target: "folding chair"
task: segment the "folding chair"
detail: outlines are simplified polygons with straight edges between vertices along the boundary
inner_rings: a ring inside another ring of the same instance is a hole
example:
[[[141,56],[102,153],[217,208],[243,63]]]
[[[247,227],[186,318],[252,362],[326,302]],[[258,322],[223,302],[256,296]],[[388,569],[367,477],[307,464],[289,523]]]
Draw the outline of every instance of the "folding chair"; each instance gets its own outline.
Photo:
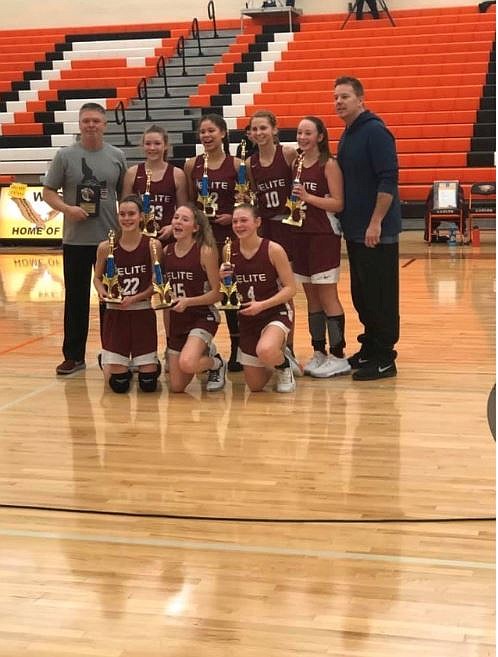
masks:
[[[425,238],[430,247],[432,241],[434,232],[443,221],[455,223],[461,237],[461,243],[464,243],[465,226],[464,205],[463,192],[458,181],[434,181],[426,203],[426,223]]]
[[[496,230],[496,182],[481,182],[472,184],[470,189],[468,207],[468,220],[471,231],[475,226],[481,229]],[[491,222],[492,225],[482,228],[482,222]]]

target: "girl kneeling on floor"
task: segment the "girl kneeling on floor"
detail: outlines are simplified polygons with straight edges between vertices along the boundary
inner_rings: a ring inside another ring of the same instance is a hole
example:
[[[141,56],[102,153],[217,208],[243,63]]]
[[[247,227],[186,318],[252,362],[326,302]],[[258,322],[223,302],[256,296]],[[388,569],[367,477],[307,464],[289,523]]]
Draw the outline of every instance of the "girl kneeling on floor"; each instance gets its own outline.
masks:
[[[225,383],[226,363],[217,352],[212,340],[217,331],[219,323],[219,315],[213,304],[220,300],[218,269],[218,252],[209,221],[203,212],[193,205],[188,204],[177,208],[172,220],[172,232],[175,242],[165,247],[163,261],[166,277],[171,284],[173,297],[176,301],[169,311],[168,357],[169,371],[169,387],[172,392],[183,392],[196,373],[208,371],[206,390],[212,392],[223,389]]]
[[[95,268],[94,285],[102,302],[106,303],[102,334],[102,364],[105,380],[116,394],[128,392],[131,376],[130,366],[138,367],[138,381],[140,389],[145,392],[152,392],[156,390],[159,367],[157,356],[157,338],[156,315],[151,306],[151,297],[153,293],[153,244],[160,255],[161,243],[142,234],[144,217],[140,197],[130,194],[119,203],[118,217],[120,230],[117,236],[113,253],[114,269],[117,275],[117,288],[122,298],[121,303],[109,302],[110,293],[103,281],[110,252],[109,240],[99,243]]]
[[[243,364],[245,381],[252,392],[261,391],[271,378],[274,370],[277,374],[276,391],[284,393],[295,391],[294,368],[299,368],[286,344],[286,339],[292,324],[292,311],[288,303],[297,292],[292,270],[284,249],[278,244],[258,235],[261,219],[253,205],[243,204],[236,207],[233,214],[232,227],[238,241],[233,244],[231,256],[231,268],[226,263],[220,267],[220,278],[234,277],[241,297],[242,307],[238,314],[240,331],[239,362]]]

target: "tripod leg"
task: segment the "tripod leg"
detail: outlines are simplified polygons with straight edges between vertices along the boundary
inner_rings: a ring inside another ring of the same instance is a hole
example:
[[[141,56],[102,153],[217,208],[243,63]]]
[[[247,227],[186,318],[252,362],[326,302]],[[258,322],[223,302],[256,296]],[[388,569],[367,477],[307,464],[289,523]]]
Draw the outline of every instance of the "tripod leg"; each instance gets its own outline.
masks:
[[[386,15],[387,15],[389,20],[393,27],[397,26],[396,25],[392,16],[390,13],[386,3],[385,0],[379,0],[379,4],[381,8],[382,11],[385,11]]]
[[[344,29],[344,28],[353,14],[356,12],[357,4],[357,0],[355,0],[354,4],[352,5],[351,9],[348,13],[348,14],[341,27],[340,26],[340,30]]]

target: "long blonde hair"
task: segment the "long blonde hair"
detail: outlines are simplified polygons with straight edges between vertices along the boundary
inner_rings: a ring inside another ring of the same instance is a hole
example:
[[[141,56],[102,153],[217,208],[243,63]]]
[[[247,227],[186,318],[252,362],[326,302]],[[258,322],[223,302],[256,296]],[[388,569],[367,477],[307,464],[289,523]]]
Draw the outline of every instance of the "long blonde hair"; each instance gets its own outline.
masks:
[[[212,248],[216,248],[216,243],[211,226],[210,222],[203,211],[194,204],[188,203],[183,207],[187,207],[192,213],[194,218],[194,222],[198,230],[194,233],[193,238],[199,247],[206,246]]]

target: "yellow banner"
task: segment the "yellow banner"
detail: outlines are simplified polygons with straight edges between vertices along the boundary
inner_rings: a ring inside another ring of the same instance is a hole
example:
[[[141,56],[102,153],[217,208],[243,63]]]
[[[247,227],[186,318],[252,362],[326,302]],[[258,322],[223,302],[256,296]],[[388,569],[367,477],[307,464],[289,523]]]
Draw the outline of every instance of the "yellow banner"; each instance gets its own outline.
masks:
[[[18,183],[14,183],[9,187],[2,187],[0,193],[0,239],[24,240],[28,241],[35,240],[62,240],[62,214],[52,209],[42,200],[42,186],[28,186]]]

